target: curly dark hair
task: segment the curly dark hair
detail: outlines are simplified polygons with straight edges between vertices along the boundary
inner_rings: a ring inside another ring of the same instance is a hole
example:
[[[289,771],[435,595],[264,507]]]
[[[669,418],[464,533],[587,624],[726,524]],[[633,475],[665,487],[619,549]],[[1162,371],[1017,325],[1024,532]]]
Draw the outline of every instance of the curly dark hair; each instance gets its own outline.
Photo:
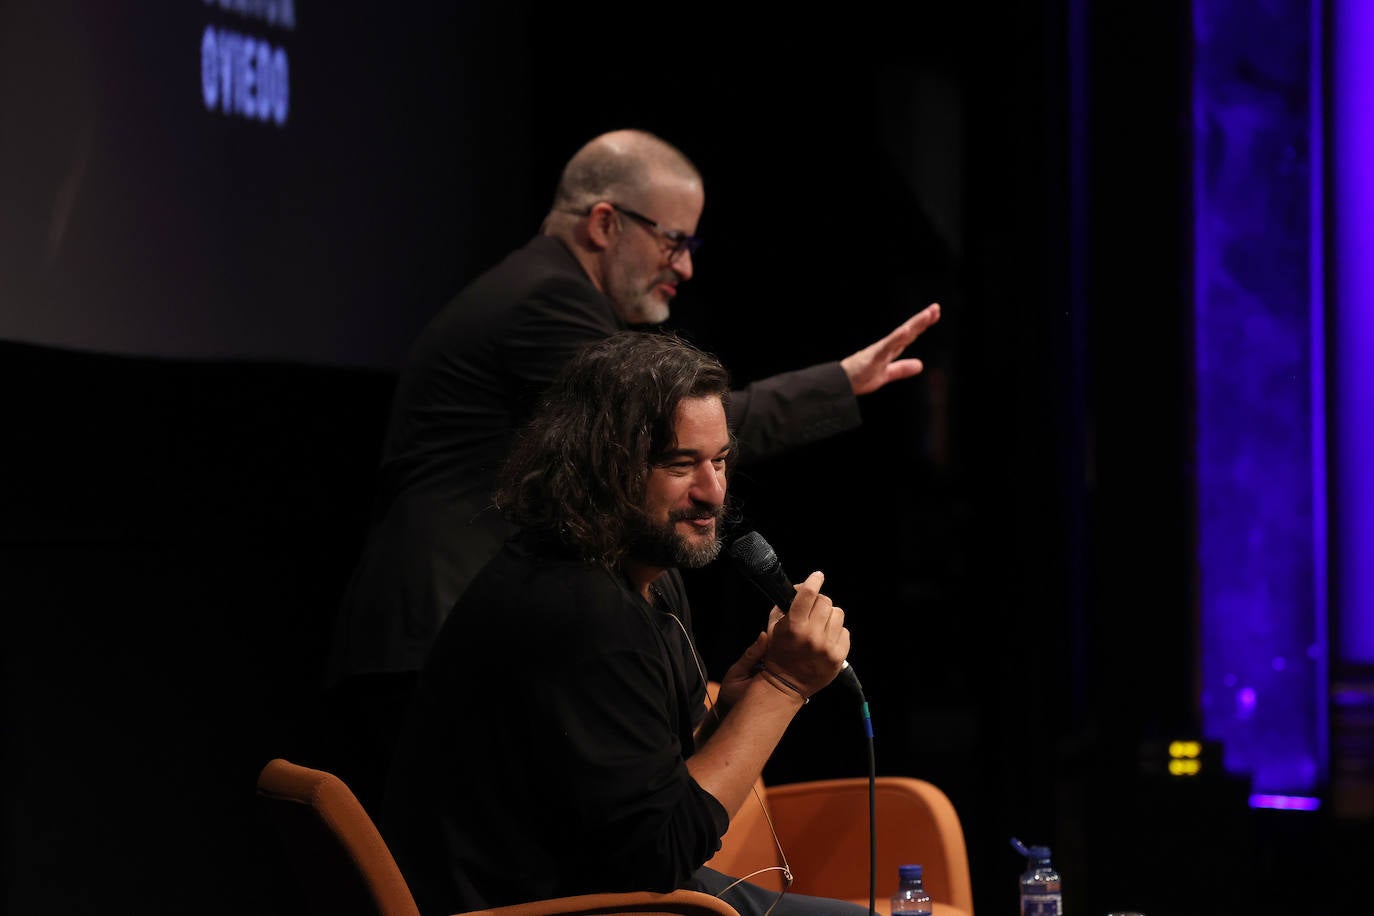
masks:
[[[542,400],[539,409],[520,435],[500,474],[495,500],[509,521],[522,528],[550,533],[588,562],[614,570],[625,556],[632,533],[642,524],[647,479],[654,460],[674,446],[674,422],[678,404],[686,398],[717,397],[728,400],[729,376],[718,360],[672,333],[624,331],[582,349],[563,369]]]

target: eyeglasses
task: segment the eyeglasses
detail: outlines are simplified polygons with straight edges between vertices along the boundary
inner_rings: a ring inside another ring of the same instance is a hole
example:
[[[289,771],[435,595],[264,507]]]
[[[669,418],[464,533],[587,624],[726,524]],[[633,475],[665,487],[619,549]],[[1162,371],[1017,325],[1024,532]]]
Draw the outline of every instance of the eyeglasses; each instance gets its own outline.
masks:
[[[669,256],[670,260],[676,260],[685,252],[693,254],[699,249],[703,241],[700,237],[688,234],[679,230],[666,230],[657,222],[635,211],[612,202],[607,202],[618,212],[630,217],[668,243],[671,247]]]

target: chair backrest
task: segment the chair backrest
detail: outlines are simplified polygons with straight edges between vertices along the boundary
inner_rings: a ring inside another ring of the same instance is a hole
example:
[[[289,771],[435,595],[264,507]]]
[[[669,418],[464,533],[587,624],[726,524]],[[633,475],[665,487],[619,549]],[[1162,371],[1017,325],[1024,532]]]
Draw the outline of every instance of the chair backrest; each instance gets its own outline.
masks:
[[[796,880],[793,892],[849,900],[866,900],[868,889],[868,779],[850,778],[767,786],[759,779],[754,794],[735,815],[716,855],[706,864],[733,877],[744,877],[771,867],[747,880],[774,890],[783,889],[781,843]],[[926,886],[938,904],[969,915],[973,910],[970,870],[962,827],[951,801],[937,786],[922,780],[900,777],[878,777],[875,787],[878,892],[884,899],[894,891],[898,865],[917,861],[925,866]],[[719,684],[708,683],[708,696],[714,702]]]
[[[419,911],[402,873],[374,823],[348,787],[335,775],[274,758],[260,771],[257,794],[266,801],[270,820],[302,885],[302,898],[309,911],[332,916],[419,916]]]
[[[854,900],[868,895],[868,779],[848,778],[771,786],[768,792],[778,834],[785,838],[789,862],[797,876],[795,892]],[[973,913],[971,878],[963,831],[952,803],[940,788],[926,781],[903,777],[878,777],[875,788],[878,893],[885,898],[895,891],[899,864],[923,863],[925,886],[936,903],[946,904],[966,913]]]

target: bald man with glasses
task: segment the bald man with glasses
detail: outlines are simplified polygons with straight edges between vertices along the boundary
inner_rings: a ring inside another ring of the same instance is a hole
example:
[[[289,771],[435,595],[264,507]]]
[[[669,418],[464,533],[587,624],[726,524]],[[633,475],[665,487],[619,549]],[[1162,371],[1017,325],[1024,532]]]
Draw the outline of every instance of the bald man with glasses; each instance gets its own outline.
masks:
[[[627,328],[660,325],[668,319],[672,297],[693,276],[697,226],[705,203],[702,179],[696,167],[673,145],[643,131],[621,130],[595,137],[566,164],[539,235],[467,286],[424,329],[406,358],[393,399],[368,538],[341,605],[329,665],[330,690],[341,747],[332,740],[328,760],[368,806],[374,805],[397,729],[427,652],[448,612],[473,576],[499,549],[511,530],[491,504],[494,475],[545,389],[575,351]],[[855,428],[861,420],[856,397],[921,372],[921,361],[899,356],[940,314],[933,304],[872,345],[841,360],[775,376],[731,393],[729,418],[746,460],[763,458]]]

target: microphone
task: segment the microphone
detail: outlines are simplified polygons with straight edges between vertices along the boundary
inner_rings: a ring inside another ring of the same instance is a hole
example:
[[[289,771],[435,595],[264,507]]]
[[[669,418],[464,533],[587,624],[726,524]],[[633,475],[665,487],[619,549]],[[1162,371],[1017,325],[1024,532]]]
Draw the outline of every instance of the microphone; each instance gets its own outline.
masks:
[[[796,596],[796,590],[782,568],[781,562],[770,544],[756,531],[750,531],[736,539],[729,547],[727,552],[735,567],[773,603],[786,614]],[[862,693],[862,687],[847,659],[843,664],[840,676]]]
[[[750,531],[734,541],[728,549],[728,554],[738,570],[781,610],[786,613],[796,596],[795,588],[782,569],[780,561],[770,544],[757,531]]]

